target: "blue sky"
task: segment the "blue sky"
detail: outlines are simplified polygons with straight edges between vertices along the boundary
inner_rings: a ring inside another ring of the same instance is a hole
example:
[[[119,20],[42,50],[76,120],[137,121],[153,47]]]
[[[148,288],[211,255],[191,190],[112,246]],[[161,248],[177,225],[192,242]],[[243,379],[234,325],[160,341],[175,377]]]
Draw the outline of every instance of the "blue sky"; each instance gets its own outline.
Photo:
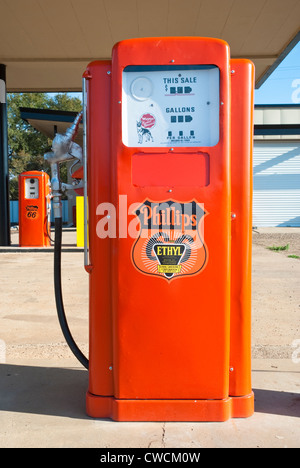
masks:
[[[255,90],[255,104],[300,104],[300,41],[275,70],[258,90]]]

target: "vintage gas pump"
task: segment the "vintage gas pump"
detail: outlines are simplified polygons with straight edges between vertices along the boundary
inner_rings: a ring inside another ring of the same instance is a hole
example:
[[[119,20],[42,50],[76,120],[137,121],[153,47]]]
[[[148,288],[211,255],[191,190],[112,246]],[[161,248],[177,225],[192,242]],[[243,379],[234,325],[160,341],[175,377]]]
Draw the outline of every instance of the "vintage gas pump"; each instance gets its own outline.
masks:
[[[89,359],[80,359],[89,370],[89,386],[87,394],[87,413],[93,417],[109,417],[115,420],[192,421],[222,421],[232,417],[246,417],[252,415],[254,398],[251,386],[250,346],[251,218],[251,175],[254,68],[248,60],[230,60],[229,46],[222,40],[195,37],[177,38],[170,37],[124,40],[114,47],[111,61],[97,61],[90,63],[83,76],[83,92],[84,152],[83,163],[85,204],[85,266],[90,278],[89,310],[90,328]],[[89,250],[87,250],[87,231],[89,235]]]
[[[35,246],[42,247],[50,246],[50,181],[47,173],[40,171],[30,171],[19,174],[19,245],[22,247],[31,247]]]

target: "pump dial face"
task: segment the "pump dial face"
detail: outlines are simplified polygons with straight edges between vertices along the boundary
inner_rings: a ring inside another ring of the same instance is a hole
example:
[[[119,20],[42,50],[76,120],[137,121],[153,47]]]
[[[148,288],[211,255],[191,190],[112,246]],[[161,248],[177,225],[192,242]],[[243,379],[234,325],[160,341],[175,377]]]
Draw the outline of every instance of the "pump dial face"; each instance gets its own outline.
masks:
[[[139,77],[134,80],[131,85],[131,93],[134,98],[139,101],[143,101],[148,99],[152,94],[153,85],[152,84],[151,80],[145,77]]]
[[[26,178],[25,181],[25,198],[28,199],[37,199],[39,196],[39,182],[38,178]]]

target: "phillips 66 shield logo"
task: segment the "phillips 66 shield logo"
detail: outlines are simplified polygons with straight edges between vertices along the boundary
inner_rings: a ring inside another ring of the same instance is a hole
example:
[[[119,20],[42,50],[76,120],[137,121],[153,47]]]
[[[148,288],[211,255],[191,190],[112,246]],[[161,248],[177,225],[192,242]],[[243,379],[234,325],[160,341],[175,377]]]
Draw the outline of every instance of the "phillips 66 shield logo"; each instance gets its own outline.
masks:
[[[163,202],[155,202],[146,200],[135,211],[135,215],[139,218],[140,230],[139,236],[133,246],[132,251],[132,261],[135,267],[142,273],[152,275],[163,278],[169,281],[178,278],[185,276],[195,275],[204,269],[208,258],[208,254],[203,237],[203,224],[205,213],[202,205],[195,201],[184,203],[171,200]]]

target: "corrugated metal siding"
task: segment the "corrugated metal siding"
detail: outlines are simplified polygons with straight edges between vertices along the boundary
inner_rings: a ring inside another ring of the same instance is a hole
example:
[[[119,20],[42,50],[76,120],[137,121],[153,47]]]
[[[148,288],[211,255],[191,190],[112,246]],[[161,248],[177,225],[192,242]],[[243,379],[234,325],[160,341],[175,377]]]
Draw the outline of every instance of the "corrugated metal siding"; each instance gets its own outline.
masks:
[[[253,155],[253,226],[261,227],[284,226],[300,226],[300,142],[285,142],[255,141]]]

